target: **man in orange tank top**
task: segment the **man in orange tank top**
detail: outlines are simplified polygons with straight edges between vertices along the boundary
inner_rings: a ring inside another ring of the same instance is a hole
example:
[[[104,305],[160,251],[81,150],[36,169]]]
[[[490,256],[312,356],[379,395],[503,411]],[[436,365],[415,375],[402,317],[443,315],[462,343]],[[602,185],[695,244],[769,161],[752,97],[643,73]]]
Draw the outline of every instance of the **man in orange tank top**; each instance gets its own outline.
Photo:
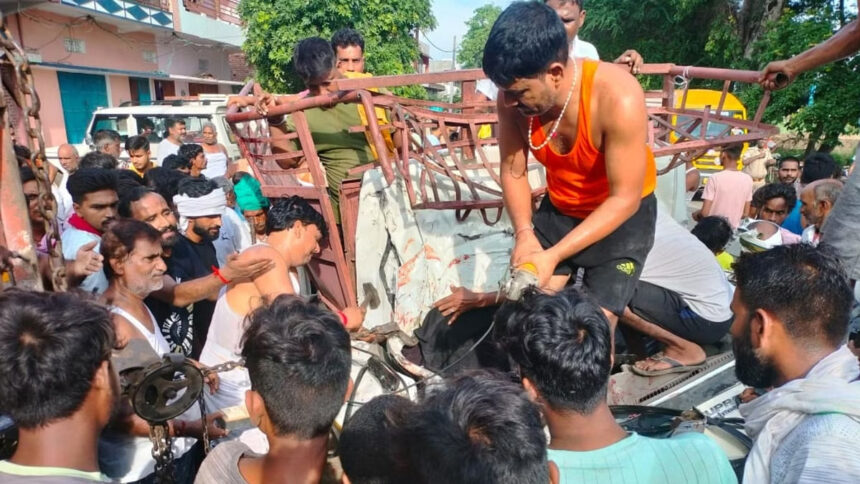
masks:
[[[561,289],[580,268],[584,269],[584,286],[600,305],[613,325],[631,298],[643,264],[653,242],[656,213],[654,157],[646,145],[647,117],[643,91],[634,77],[622,67],[595,61],[569,58],[565,26],[553,10],[541,2],[517,2],[508,7],[494,24],[484,51],[483,66],[486,74],[501,89],[498,101],[501,178],[504,201],[516,235],[511,260],[514,267],[529,262],[536,266],[541,288]],[[526,168],[529,152],[546,167],[548,193],[534,213]]]

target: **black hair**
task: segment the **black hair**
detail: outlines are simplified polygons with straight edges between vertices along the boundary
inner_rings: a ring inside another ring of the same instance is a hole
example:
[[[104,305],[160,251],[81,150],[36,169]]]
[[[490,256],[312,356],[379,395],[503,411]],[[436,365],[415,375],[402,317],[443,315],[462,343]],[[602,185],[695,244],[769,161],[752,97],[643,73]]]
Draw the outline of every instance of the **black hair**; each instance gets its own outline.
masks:
[[[244,171],[237,171],[232,177],[232,181],[234,185],[234,186],[239,183],[242,179],[246,177],[251,176],[250,174]]]
[[[208,179],[202,178],[186,177],[179,181],[177,193],[192,198],[199,198],[207,195],[219,188],[217,184]]]
[[[90,390],[96,372],[105,361],[110,359],[115,343],[115,334],[110,314],[104,307],[93,302],[88,302],[71,293],[37,292],[8,289],[0,293],[0,407],[20,428],[34,429],[71,416],[80,409]]]
[[[94,168],[113,170],[117,169],[118,165],[117,159],[113,156],[109,154],[96,151],[91,151],[80,158],[79,169]]]
[[[133,203],[137,202],[146,196],[151,193],[157,193],[154,189],[146,186],[138,186],[130,189],[122,191],[120,196],[117,210],[120,217],[127,218],[132,218],[131,207]]]
[[[161,232],[144,222],[132,219],[121,219],[112,223],[104,232],[99,249],[101,254],[104,258],[103,270],[108,280],[112,279],[114,274],[110,259],[124,259],[133,251],[138,240],[144,240],[161,245]]]
[[[727,155],[730,160],[735,161],[739,160],[741,156],[743,149],[743,145],[739,144],[736,144],[723,147],[721,151]]]
[[[797,194],[794,187],[780,183],[771,183],[763,186],[756,190],[752,197],[752,205],[758,208],[762,207],[770,200],[776,198],[784,198],[788,212],[791,212],[797,204]]]
[[[796,157],[792,156],[786,156],[788,157],[781,158],[778,163],[778,168],[781,168],[784,163],[789,162],[794,162],[798,164],[798,169],[800,166],[800,161],[801,160]]]
[[[331,47],[336,54],[337,48],[344,48],[352,46],[358,46],[364,53],[365,43],[363,37],[359,32],[351,28],[344,28],[337,31],[332,37],[331,42]]]
[[[835,348],[843,343],[847,333],[850,311],[853,300],[853,292],[840,261],[828,246],[814,247],[808,244],[792,244],[779,246],[763,252],[742,254],[734,264],[734,272],[741,301],[750,313],[760,309],[766,310],[779,318],[792,338],[817,347],[822,343]]]
[[[28,161],[32,159],[32,155],[31,150],[26,146],[17,144],[13,144],[13,149],[19,166],[24,166],[28,165]]]
[[[543,3],[533,2],[515,2],[503,11],[493,26],[484,48],[482,65],[485,72],[494,83],[501,87],[510,86],[517,78],[533,78],[546,72],[550,65],[555,62],[566,63],[569,55],[569,46],[563,23],[555,11]]]
[[[323,238],[328,237],[328,229],[325,220],[320,212],[316,210],[305,200],[298,196],[276,199],[268,211],[266,225],[266,234],[290,229],[297,220],[304,225],[316,225]]]
[[[818,180],[834,178],[834,176],[837,172],[838,166],[835,160],[830,154],[821,152],[815,152],[804,160],[803,168],[801,178],[801,183],[805,185]]]
[[[310,37],[299,42],[294,49],[293,59],[293,67],[296,73],[303,81],[307,85],[319,80],[326,79],[335,67],[335,56],[330,43],[319,37]]]
[[[190,166],[192,160],[196,157],[201,153],[203,153],[203,149],[201,145],[190,143],[192,144],[184,144],[179,147],[177,154],[177,156],[187,161],[189,166]]]
[[[403,452],[399,442],[400,431],[409,413],[417,407],[408,399],[398,395],[388,394],[378,396],[361,406],[345,424],[338,443],[338,452],[343,470],[352,484],[405,484],[414,482],[414,473],[410,468],[408,456]]]
[[[311,439],[328,433],[335,418],[343,403],[349,380],[351,365],[350,337],[336,314],[293,295],[280,295],[269,304],[256,309],[248,317],[248,326],[242,339],[242,356],[249,374],[252,389],[262,397],[268,415],[279,435],[292,435],[301,440]]]
[[[549,481],[546,438],[539,409],[528,397],[520,385],[509,380],[498,372],[476,371],[461,374],[433,390],[416,411],[411,413],[402,432],[419,482],[436,483],[544,483]]]
[[[733,234],[733,230],[726,218],[719,216],[709,216],[701,219],[690,232],[705,245],[711,252],[716,253],[723,251],[730,241]]]
[[[144,136],[132,136],[127,139],[125,143],[125,150],[130,153],[131,151],[144,150],[148,151],[150,148],[150,143],[148,139]]]
[[[186,169],[190,169],[191,165],[190,159],[186,159],[175,154],[167,155],[162,162],[162,167],[166,169],[171,170],[177,171],[182,168]]]
[[[121,142],[121,136],[117,131],[109,129],[103,129],[95,132],[93,136],[93,145],[96,151],[100,150],[109,143],[117,142]]]
[[[110,190],[117,191],[117,180],[115,171],[96,168],[86,168],[78,170],[69,176],[67,184],[67,188],[71,196],[74,203],[79,204],[83,202],[85,196],[90,193],[105,190]]]
[[[600,403],[605,401],[609,380],[612,353],[609,323],[599,306],[577,289],[571,287],[554,294],[533,290],[527,291],[519,301],[505,303],[495,317],[495,335],[498,342],[518,365],[522,376],[531,380],[542,397],[553,409],[573,411],[582,414],[590,414]]]
[[[172,206],[173,202],[173,198],[178,192],[178,185],[181,180],[189,177],[189,175],[176,170],[163,167],[156,167],[146,172],[144,178],[146,185],[152,188],[164,198],[168,204]]]
[[[115,172],[117,180],[117,189],[118,195],[133,189],[144,185],[144,179],[136,173],[130,170],[119,170]]]
[[[19,167],[21,183],[23,184],[32,181],[36,181],[36,175],[30,167],[25,165]]]

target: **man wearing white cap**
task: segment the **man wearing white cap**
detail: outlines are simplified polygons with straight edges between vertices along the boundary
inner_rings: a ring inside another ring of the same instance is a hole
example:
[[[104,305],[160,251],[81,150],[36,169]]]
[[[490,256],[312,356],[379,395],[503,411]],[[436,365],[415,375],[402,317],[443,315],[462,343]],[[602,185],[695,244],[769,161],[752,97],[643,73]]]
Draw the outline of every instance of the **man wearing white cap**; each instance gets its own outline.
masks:
[[[186,178],[179,183],[178,194],[172,198],[180,217],[180,237],[173,249],[168,265],[169,271],[177,283],[205,276],[213,273],[223,279],[220,273],[216,251],[213,241],[218,239],[222,225],[221,217],[226,207],[226,197],[224,191],[210,180],[199,178]],[[192,347],[190,358],[198,359],[205,342],[215,305],[215,298],[195,302],[193,310]]]

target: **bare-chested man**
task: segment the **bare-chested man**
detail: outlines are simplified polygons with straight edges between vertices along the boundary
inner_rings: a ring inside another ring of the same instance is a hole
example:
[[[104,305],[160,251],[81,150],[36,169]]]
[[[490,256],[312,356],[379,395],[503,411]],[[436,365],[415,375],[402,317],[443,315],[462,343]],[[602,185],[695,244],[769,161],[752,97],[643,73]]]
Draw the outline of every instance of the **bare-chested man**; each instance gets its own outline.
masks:
[[[515,232],[515,243],[511,259],[512,265],[535,264],[541,288],[561,288],[580,267],[585,270],[584,284],[614,325],[630,299],[653,241],[656,213],[654,157],[646,145],[647,121],[643,89],[623,67],[591,60],[571,59],[568,54],[568,40],[562,20],[548,5],[536,2],[521,2],[509,6],[494,24],[484,51],[483,69],[500,89],[498,103],[501,177],[504,201]],[[525,164],[529,151],[546,167],[548,194],[534,214]]]
[[[199,361],[206,365],[216,365],[241,359],[241,347],[246,315],[267,301],[271,301],[281,294],[300,294],[300,283],[297,268],[308,264],[313,256],[320,252],[320,243],[327,235],[327,227],[321,214],[312,208],[305,200],[297,197],[276,200],[268,211],[266,224],[267,240],[243,251],[239,256],[239,262],[247,258],[272,260],[274,264],[272,269],[246,282],[231,284],[218,299],[206,342]],[[211,397],[210,408],[221,409],[244,404],[245,392],[251,388],[247,370],[242,367],[221,374],[219,391]],[[267,450],[265,436],[256,428],[236,436],[256,452],[263,453]],[[338,313],[344,325],[350,330],[359,328],[363,320],[363,311],[357,307],[352,307]]]

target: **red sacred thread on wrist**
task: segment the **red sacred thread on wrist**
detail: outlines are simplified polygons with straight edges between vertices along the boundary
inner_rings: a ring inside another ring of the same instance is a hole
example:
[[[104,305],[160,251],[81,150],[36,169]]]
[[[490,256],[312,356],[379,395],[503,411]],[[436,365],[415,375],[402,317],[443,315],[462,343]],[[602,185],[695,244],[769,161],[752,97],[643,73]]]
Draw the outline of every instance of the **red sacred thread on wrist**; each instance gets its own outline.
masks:
[[[343,326],[346,327],[348,322],[347,317],[344,312],[340,311],[339,311],[336,313],[340,316]]]
[[[211,267],[213,274],[217,276],[223,284],[228,284],[231,282],[225,278],[221,273],[218,267],[214,266],[211,266]]]

